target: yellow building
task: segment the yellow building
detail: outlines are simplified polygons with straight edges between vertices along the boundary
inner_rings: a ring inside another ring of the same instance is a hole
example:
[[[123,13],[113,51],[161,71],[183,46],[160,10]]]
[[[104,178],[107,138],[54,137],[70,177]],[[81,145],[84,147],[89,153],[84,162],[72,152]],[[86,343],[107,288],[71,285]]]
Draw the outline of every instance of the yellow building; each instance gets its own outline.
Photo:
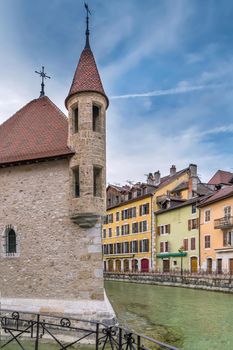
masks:
[[[130,188],[129,186],[119,187],[111,185],[107,189],[107,198],[109,206],[103,227],[102,235],[103,258],[105,271],[135,271],[148,272],[152,267],[152,262],[151,257],[152,253],[153,221],[152,205],[153,201],[153,192],[154,188],[145,184],[137,184]]]
[[[138,183],[132,186],[120,186],[109,185],[107,189],[107,213],[102,231],[102,240],[104,267],[106,271],[135,271],[146,272],[156,269],[156,253],[157,249],[155,231],[156,233],[156,224],[154,216],[154,212],[158,210],[167,208],[169,200],[180,202],[185,199],[192,198],[195,193],[198,181],[196,165],[190,164],[187,168],[177,171],[174,165],[170,168],[170,174],[164,177],[160,177],[160,172],[150,173],[147,177],[147,183]]]

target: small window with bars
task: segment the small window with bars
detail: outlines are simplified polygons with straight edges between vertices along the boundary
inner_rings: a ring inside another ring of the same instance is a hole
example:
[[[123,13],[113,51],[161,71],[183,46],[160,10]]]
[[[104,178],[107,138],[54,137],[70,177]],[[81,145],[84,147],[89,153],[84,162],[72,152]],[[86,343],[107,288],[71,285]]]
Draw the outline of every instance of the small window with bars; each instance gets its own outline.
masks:
[[[16,234],[13,228],[7,228],[6,233],[5,240],[6,254],[13,255],[16,253],[16,245],[17,247],[16,240]]]

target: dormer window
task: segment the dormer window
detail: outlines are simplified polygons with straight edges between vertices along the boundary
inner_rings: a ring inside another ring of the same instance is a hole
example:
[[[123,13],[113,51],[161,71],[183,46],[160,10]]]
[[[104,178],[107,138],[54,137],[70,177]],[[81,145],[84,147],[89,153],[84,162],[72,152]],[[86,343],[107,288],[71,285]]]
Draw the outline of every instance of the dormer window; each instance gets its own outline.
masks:
[[[73,110],[73,132],[76,133],[78,132],[79,128],[79,112],[78,107],[75,107]]]
[[[93,131],[98,132],[100,131],[100,115],[101,109],[97,105],[93,105],[92,110],[93,127]]]

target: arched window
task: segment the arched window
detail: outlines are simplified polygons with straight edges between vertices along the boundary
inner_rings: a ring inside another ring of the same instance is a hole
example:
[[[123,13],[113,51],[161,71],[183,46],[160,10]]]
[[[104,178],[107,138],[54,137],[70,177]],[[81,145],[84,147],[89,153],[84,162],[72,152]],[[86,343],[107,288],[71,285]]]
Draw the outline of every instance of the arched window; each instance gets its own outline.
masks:
[[[16,235],[15,231],[11,228],[9,229],[7,229],[6,234],[6,253],[9,254],[7,253],[11,254],[16,253]]]

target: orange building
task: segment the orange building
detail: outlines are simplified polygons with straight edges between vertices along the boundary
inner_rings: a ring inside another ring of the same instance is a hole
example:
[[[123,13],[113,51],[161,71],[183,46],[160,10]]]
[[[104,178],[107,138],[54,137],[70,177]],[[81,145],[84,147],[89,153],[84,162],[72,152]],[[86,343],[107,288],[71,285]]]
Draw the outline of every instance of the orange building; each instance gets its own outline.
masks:
[[[199,205],[200,211],[200,252],[201,268],[210,272],[215,271],[219,273],[226,272],[233,274],[233,185],[225,185],[225,186],[210,196]]]

